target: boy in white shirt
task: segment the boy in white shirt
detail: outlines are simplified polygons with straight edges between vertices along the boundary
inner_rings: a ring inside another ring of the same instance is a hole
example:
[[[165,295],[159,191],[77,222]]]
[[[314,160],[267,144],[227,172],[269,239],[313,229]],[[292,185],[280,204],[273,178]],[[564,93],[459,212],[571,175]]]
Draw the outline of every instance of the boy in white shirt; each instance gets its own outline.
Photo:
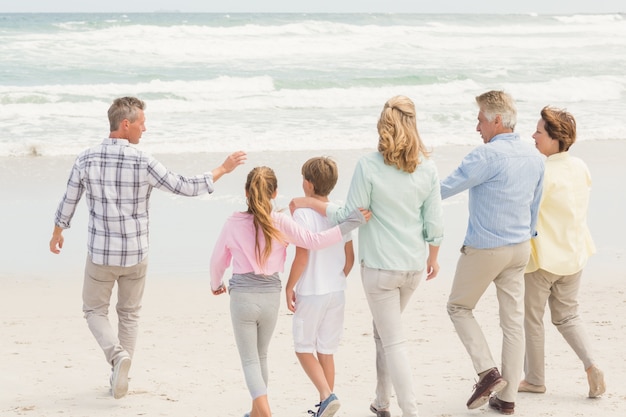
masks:
[[[334,386],[335,370],[333,354],[337,350],[343,331],[346,279],[354,263],[354,253],[351,236],[344,236],[344,241],[324,249],[313,251],[297,247],[286,288],[287,308],[294,313],[293,322],[294,348],[302,367],[313,383],[320,394],[320,402],[313,417],[332,417],[341,405],[333,392]],[[315,157],[306,161],[302,168],[303,182],[303,189],[306,196],[329,202],[328,196],[336,184],[338,177],[338,171],[335,162],[327,157]],[[312,231],[317,232],[330,228],[334,225],[325,217],[308,208],[301,208],[294,211],[293,216],[294,220]]]

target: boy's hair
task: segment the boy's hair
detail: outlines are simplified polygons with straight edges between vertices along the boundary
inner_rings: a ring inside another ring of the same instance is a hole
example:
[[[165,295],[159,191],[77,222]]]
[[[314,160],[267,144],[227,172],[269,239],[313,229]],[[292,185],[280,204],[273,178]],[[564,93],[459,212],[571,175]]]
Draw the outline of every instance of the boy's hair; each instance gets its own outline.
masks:
[[[323,197],[328,196],[335,186],[338,179],[338,169],[336,163],[329,157],[315,157],[306,161],[303,165],[301,170],[303,177],[313,185],[315,195]]]

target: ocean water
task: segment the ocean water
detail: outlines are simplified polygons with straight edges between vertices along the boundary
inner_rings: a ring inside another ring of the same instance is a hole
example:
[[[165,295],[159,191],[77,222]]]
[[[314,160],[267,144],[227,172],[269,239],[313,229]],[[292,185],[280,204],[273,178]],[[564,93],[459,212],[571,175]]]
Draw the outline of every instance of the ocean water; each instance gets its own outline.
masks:
[[[626,139],[626,15],[423,15],[389,14],[212,14],[152,13],[144,14],[0,14],[0,155],[72,155],[108,136],[106,112],[114,97],[133,94],[147,101],[147,128],[140,147],[152,153],[231,151],[358,149],[376,146],[376,122],[385,100],[398,93],[411,97],[417,106],[419,131],[426,145],[477,144],[475,96],[489,89],[504,89],[516,97],[519,113],[517,131],[529,141],[542,107],[549,104],[567,108],[577,117],[579,140]]]

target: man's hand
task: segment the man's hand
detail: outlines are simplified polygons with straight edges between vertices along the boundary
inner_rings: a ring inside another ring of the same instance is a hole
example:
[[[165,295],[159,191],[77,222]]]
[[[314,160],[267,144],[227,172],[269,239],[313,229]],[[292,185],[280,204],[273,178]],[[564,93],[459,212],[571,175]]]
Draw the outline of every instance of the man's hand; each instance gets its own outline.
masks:
[[[244,164],[247,159],[247,154],[243,151],[238,151],[229,155],[223,163],[212,171],[214,183],[222,176],[227,173],[231,172],[240,165]]]
[[[57,226],[55,226],[52,237],[49,244],[50,250],[51,252],[55,254],[59,254],[63,246],[64,241],[64,237],[62,235],[62,231],[64,230]]]

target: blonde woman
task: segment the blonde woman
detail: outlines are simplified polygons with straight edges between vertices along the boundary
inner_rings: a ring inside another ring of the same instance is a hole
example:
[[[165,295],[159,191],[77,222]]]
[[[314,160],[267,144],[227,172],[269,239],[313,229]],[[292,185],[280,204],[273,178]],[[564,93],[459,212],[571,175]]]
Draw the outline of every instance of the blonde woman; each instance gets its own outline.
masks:
[[[576,123],[574,117],[566,111],[550,107],[543,107],[536,131],[533,135],[538,150],[547,157],[545,167],[543,196],[540,205],[537,226],[538,235],[531,243],[531,256],[525,274],[525,327],[526,341],[525,376],[517,390],[521,392],[542,393],[546,392],[545,381],[544,348],[545,338],[543,321],[546,304],[549,304],[552,322],[583,363],[589,385],[589,397],[594,398],[603,394],[606,388],[603,373],[595,364],[590,341],[578,312],[578,293],[583,268],[595,249],[586,221],[591,181],[589,170],[581,159],[571,156],[568,151],[576,139]]]
[[[376,397],[369,409],[379,417],[390,417],[390,399],[393,387],[403,417],[417,417],[418,413],[406,341],[403,333],[401,315],[426,270],[426,280],[436,277],[439,270],[438,259],[439,246],[443,238],[443,217],[437,168],[425,148],[417,131],[415,105],[407,96],[395,96],[385,103],[378,122],[378,151],[364,156],[357,162],[345,206],[341,207],[307,198],[293,199],[291,208],[310,207],[337,222],[346,218],[351,211],[358,207],[368,208],[372,213],[372,219],[359,230],[358,257],[360,261],[362,282],[373,319],[373,331],[376,348],[376,368],[377,374]]]
[[[211,259],[211,285],[214,296],[227,292],[223,282],[224,271],[232,264],[232,276],[229,281],[231,320],[247,386],[252,398],[252,409],[245,417],[270,417],[271,413],[267,393],[268,376],[267,357],[268,348],[276,323],[280,301],[281,282],[279,275],[283,270],[286,259],[286,248],[289,243],[308,249],[320,249],[343,241],[342,236],[366,222],[367,211],[354,210],[340,225],[319,233],[312,233],[295,222],[288,214],[274,211],[272,201],[277,195],[278,184],[273,169],[266,167],[256,167],[249,173],[245,186],[246,199],[248,207],[246,212],[236,212],[227,220],[215,245]],[[326,404],[323,408],[336,409],[336,405]],[[331,417],[320,412],[319,416]]]

